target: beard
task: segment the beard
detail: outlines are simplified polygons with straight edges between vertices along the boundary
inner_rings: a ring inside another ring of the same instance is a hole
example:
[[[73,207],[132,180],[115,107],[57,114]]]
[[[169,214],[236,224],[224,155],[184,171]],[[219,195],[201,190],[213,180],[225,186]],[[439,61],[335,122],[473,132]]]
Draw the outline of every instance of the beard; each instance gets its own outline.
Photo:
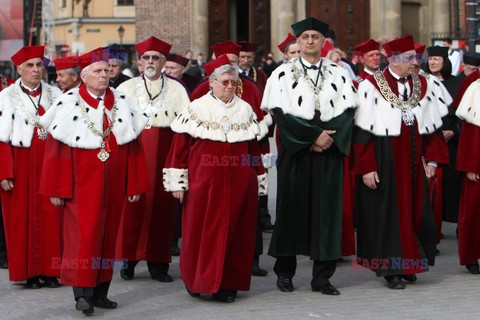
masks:
[[[144,75],[149,78],[151,78],[155,76],[157,71],[155,66],[151,65],[148,65],[144,70]]]

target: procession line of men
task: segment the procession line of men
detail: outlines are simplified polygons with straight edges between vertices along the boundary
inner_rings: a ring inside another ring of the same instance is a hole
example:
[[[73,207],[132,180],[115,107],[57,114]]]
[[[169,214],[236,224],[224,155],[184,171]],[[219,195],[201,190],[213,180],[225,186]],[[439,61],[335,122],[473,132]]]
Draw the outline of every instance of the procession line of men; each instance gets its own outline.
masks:
[[[415,72],[418,56],[426,47],[415,46],[412,36],[404,36],[383,44],[390,66],[380,71],[379,43],[369,39],[356,47],[366,68],[354,82],[345,69],[322,57],[325,38],[332,33],[327,24],[311,17],[291,25],[293,32],[278,47],[284,52],[285,62],[268,77],[252,67],[254,44],[226,41],[213,47],[215,59],[203,66],[209,76],[200,82],[189,97],[185,85],[161,72],[168,60],[185,63],[170,53],[171,45],[153,36],[136,45],[143,75],[132,79],[110,78],[120,63],[115,50],[99,48],[80,56],[56,59],[57,80],[63,92],[41,81],[44,53],[43,46],[24,47],[12,57],[21,78],[0,92],[0,182],[10,281],[25,281],[28,288],[72,286],[77,309],[89,316],[96,307],[112,309],[118,305],[107,297],[113,271],[110,261],[126,261],[120,275],[124,280],[134,279],[136,263],[146,259],[151,278],[163,282],[173,281],[168,272],[179,198],[183,208],[185,248],[181,249],[180,266],[190,296],[211,292],[218,301],[234,302],[237,290],[249,290],[251,275],[263,276],[268,273],[258,265],[262,249],[262,230],[272,229],[267,207],[265,170],[254,165],[240,173],[238,186],[251,186],[251,175],[258,176],[258,202],[252,207],[253,192],[241,192],[247,201],[242,212],[209,193],[207,181],[222,168],[203,168],[195,175],[183,167],[206,165],[187,157],[202,154],[202,148],[211,155],[232,144],[246,145],[252,154],[269,154],[268,135],[273,116],[277,127],[278,177],[276,219],[268,254],[276,258],[274,270],[280,292],[293,292],[297,255],[307,255],[313,262],[311,289],[329,295],[341,294],[330,282],[340,257],[356,253],[352,217],[356,217],[358,262],[384,278],[391,289],[405,289],[404,281],[417,281],[416,274],[426,271],[434,262],[438,223],[434,219],[429,196],[429,180],[435,177],[436,169],[450,162],[442,127],[451,99],[439,83]],[[477,207],[480,154],[470,147],[480,139],[478,100],[478,73],[470,75],[456,114],[464,121],[458,149],[457,169],[465,172],[460,203],[459,232],[460,263],[478,274],[479,240],[475,211]],[[187,220],[202,215],[201,208],[217,208],[208,214],[230,216],[226,226],[213,217],[211,227]],[[230,114],[214,122],[218,115],[204,106],[209,104]],[[232,119],[250,119],[235,127]],[[386,261],[382,268],[375,267],[378,260]],[[245,130],[244,135],[230,133]],[[241,253],[242,261],[234,256]]]

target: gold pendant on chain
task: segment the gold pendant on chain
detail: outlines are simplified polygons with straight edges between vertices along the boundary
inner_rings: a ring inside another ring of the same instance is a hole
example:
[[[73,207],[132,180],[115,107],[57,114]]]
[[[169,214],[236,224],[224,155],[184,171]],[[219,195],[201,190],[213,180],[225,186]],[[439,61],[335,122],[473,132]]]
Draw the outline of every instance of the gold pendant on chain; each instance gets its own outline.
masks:
[[[45,129],[41,128],[38,128],[37,131],[37,135],[40,140],[46,140],[48,135],[48,133]]]
[[[105,149],[105,142],[102,142],[101,149],[99,153],[97,155],[98,158],[103,162],[107,161],[110,156],[110,155]]]

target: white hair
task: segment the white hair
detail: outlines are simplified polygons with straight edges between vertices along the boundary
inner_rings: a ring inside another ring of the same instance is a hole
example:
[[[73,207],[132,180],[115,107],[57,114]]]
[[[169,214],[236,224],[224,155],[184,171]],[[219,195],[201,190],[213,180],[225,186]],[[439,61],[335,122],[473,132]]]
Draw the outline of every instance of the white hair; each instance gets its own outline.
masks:
[[[235,75],[235,78],[238,79],[238,67],[237,67],[230,65],[224,65],[215,69],[209,77],[209,80],[215,80],[221,75],[226,73],[230,74]]]

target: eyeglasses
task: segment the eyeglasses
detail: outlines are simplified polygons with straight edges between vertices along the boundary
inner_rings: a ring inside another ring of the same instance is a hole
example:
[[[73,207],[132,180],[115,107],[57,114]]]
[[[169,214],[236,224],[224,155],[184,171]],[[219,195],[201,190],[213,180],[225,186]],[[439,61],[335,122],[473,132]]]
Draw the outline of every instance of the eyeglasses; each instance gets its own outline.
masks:
[[[165,58],[157,55],[143,55],[142,54],[141,59],[146,61],[150,60],[150,58],[154,61],[160,61],[158,60],[163,59]]]
[[[225,87],[227,87],[229,84],[233,86],[234,87],[236,87],[238,84],[237,80],[223,80],[221,81],[216,79],[214,80],[220,83]]]

